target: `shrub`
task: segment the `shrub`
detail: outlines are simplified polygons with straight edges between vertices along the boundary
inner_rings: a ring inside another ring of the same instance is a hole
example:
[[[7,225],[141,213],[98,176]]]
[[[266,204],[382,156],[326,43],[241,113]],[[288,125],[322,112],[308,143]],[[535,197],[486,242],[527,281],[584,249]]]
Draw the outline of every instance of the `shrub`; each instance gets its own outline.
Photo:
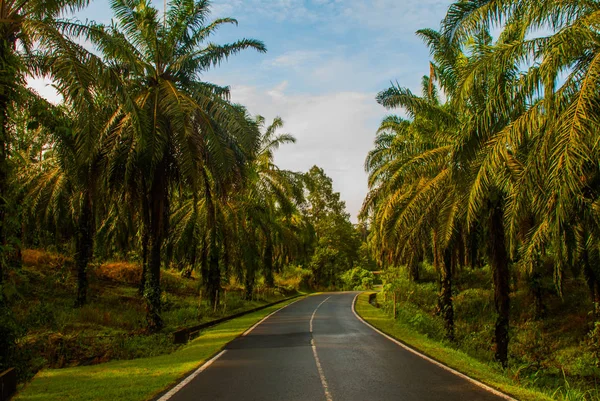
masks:
[[[111,263],[106,263],[99,266],[93,270],[97,277],[126,283],[131,285],[135,285],[139,283],[141,278],[141,269],[140,264],[124,262],[115,262]]]
[[[286,292],[294,292],[296,291],[310,289],[313,277],[313,273],[310,269],[306,269],[298,265],[287,265],[280,273],[275,275],[275,284]]]
[[[356,267],[343,273],[340,278],[342,283],[343,290],[368,290],[372,289],[375,278],[374,274],[370,271],[360,267]]]

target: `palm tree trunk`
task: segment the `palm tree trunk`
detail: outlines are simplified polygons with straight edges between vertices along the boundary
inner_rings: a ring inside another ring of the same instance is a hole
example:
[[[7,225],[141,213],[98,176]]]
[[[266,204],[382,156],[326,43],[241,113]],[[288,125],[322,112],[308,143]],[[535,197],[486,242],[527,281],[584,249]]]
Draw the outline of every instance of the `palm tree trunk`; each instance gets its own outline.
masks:
[[[492,270],[494,286],[494,297],[495,307],[498,315],[495,326],[495,340],[496,346],[495,359],[501,363],[505,368],[508,363],[509,323],[510,301],[510,280],[508,262],[508,255],[506,249],[503,221],[503,213],[501,202],[490,202],[489,227],[489,241],[488,245],[489,259]]]
[[[203,280],[207,277],[208,277],[208,247],[207,242],[205,236],[203,236],[201,243],[200,264],[200,274]]]
[[[84,199],[83,203],[76,236],[76,257],[77,279],[77,295],[75,303],[75,307],[80,307],[86,304],[87,300],[88,281],[87,274],[87,269],[93,253],[94,219],[91,193],[87,190],[84,195]]]
[[[207,260],[206,269],[203,273],[203,277],[204,287],[213,307],[216,307],[221,286],[221,275],[219,263],[219,249],[217,239],[217,220],[216,211],[208,181],[207,179],[205,182],[205,199],[207,211],[208,234],[209,238],[208,239]]]
[[[166,269],[170,269],[173,260],[174,246],[174,245],[171,239],[170,238],[166,240],[166,245],[165,258],[164,265]],[[180,266],[176,266],[177,269]]]
[[[264,257],[264,263],[263,261],[264,268],[265,282],[268,287],[274,287],[273,262],[273,245],[271,240],[268,236],[267,243],[265,248]]]
[[[545,317],[546,309],[545,305],[543,301],[542,275],[539,271],[539,266],[535,266],[534,271],[530,279],[529,285],[529,289],[534,299],[534,319],[539,320],[543,319]]]
[[[219,251],[217,241],[216,229],[213,228],[210,233],[210,243],[208,251],[208,268],[207,275],[205,278],[205,287],[211,301],[211,304],[214,308],[218,303],[219,293],[221,289],[221,285],[220,284],[221,278],[219,262]]]
[[[252,300],[252,297],[254,289],[256,274],[256,264],[254,260],[248,260],[247,263],[246,268],[244,285],[245,289],[245,299],[249,301]]]
[[[6,246],[7,242],[6,221],[6,217],[8,204],[6,201],[9,195],[8,180],[8,150],[9,130],[8,111],[11,103],[14,98],[14,89],[18,75],[16,66],[17,61],[14,54],[14,50],[16,39],[14,36],[6,32],[0,32],[0,142],[0,246]],[[2,288],[3,278],[6,271],[6,264],[10,259],[10,255],[4,254],[0,259],[0,291]],[[2,295],[0,292],[0,302],[2,302]]]
[[[438,295],[438,312],[441,316],[444,322],[446,332],[446,336],[450,341],[454,340],[454,317],[452,297],[452,281],[451,258],[451,253],[449,250],[443,251],[439,248],[437,232],[434,230],[432,240],[434,265],[440,277],[440,291]]]
[[[470,264],[470,269],[475,269],[477,265],[479,255],[478,244],[478,239],[477,226],[474,225],[469,232],[468,239],[468,249]]]
[[[166,223],[165,221],[168,216],[168,194],[166,174],[164,162],[162,162],[156,167],[149,198],[150,212],[149,258],[144,294],[146,301],[146,311],[147,327],[149,332],[156,332],[163,328],[163,322],[160,316],[161,308],[161,289],[160,284],[161,262],[161,249],[164,242]]]
[[[148,256],[149,234],[149,229],[145,223],[142,229],[142,269],[138,291],[140,295],[143,295],[144,293],[148,268]]]
[[[599,304],[598,302],[600,297],[598,293],[598,279],[594,271],[590,262],[590,256],[589,251],[587,246],[585,246],[582,252],[583,273],[590,292],[590,297],[593,304],[594,319],[596,322],[599,318]]]
[[[444,321],[447,339],[454,341],[454,316],[452,296],[452,251],[449,249],[445,249],[442,264],[440,267],[441,279],[441,289],[439,297],[439,302],[441,310],[441,314]]]
[[[419,263],[420,255],[416,253],[413,253],[410,258],[409,271],[410,277],[412,282],[418,282],[420,279]]]

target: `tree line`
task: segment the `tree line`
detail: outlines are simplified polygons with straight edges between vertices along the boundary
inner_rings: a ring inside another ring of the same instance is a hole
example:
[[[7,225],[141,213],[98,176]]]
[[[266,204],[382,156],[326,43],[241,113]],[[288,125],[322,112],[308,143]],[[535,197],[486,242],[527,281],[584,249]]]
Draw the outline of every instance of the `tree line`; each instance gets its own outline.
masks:
[[[597,30],[600,13],[600,4],[596,1],[518,0],[460,0],[450,5],[439,29],[422,29],[416,33],[430,49],[431,59],[428,75],[423,76],[420,95],[396,83],[378,94],[377,101],[387,109],[402,109],[408,118],[392,115],[383,120],[365,164],[369,177],[369,191],[361,214],[370,227],[369,246],[381,264],[406,266],[412,280],[419,280],[419,262],[431,260],[439,275],[438,312],[444,319],[447,338],[454,339],[453,280],[460,266],[478,267],[486,263],[490,265],[493,279],[494,302],[497,315],[494,332],[495,358],[505,366],[508,362],[510,308],[512,275],[516,270],[527,277],[527,284],[535,300],[533,307],[538,318],[545,313],[540,281],[550,277],[560,295],[566,277],[584,277],[594,306],[594,322],[600,321],[600,224],[599,113],[600,41]]]
[[[147,0],[111,0],[113,20],[107,25],[63,17],[88,5],[89,0],[10,0],[0,3],[0,269],[1,361],[7,357],[10,340],[10,282],[5,279],[21,265],[20,250],[27,247],[53,248],[73,257],[77,279],[75,307],[88,303],[88,274],[91,262],[135,256],[141,263],[140,295],[145,299],[148,332],[157,332],[164,326],[161,317],[161,268],[175,268],[188,278],[194,273],[201,279],[201,297],[216,305],[223,287],[232,276],[243,284],[246,298],[251,298],[259,277],[269,286],[274,286],[274,274],[289,265],[301,265],[312,272],[311,285],[321,289],[336,286],[338,273],[352,268],[362,238],[351,223],[344,203],[323,170],[315,166],[306,174],[285,170],[275,165],[274,154],[280,146],[296,142],[292,135],[280,133],[284,123],[279,117],[269,122],[230,100],[230,88],[203,81],[203,73],[244,50],[267,52],[262,41],[244,38],[221,46],[209,39],[222,26],[238,23],[233,18],[210,19],[210,3],[205,0],[170,1],[163,15]],[[28,76],[49,77],[63,101],[55,106],[26,86]]]

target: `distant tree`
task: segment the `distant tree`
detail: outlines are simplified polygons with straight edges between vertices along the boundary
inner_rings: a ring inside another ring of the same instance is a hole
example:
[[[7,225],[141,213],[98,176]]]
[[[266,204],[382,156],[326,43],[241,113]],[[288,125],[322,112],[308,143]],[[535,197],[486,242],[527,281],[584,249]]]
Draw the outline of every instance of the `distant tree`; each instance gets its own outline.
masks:
[[[323,169],[313,166],[305,176],[307,189],[306,204],[303,211],[309,222],[313,225],[315,232],[315,240],[312,246],[312,256],[309,265],[313,271],[315,282],[318,286],[334,286],[341,273],[353,267],[358,256],[358,250],[360,246],[360,236],[350,221],[350,216],[345,207],[345,202],[341,200],[339,192],[334,192],[332,180],[325,173]]]

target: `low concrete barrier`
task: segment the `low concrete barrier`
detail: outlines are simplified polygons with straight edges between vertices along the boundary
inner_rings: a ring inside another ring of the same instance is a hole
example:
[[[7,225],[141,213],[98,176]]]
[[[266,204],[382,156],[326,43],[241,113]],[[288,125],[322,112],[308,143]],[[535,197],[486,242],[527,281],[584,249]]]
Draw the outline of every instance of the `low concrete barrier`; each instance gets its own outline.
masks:
[[[9,368],[11,369],[6,370],[0,374],[0,401],[8,400],[11,395],[16,391],[17,383],[17,377],[16,372],[14,368]]]
[[[369,303],[378,308],[379,308],[379,305],[377,301],[377,293],[373,293],[369,294]]]
[[[175,344],[184,344],[198,336],[201,330],[248,314],[259,311],[278,304],[301,296],[298,293],[297,295],[274,302],[249,310],[241,312],[225,317],[208,322],[193,326],[178,330],[173,333],[173,340]]]

